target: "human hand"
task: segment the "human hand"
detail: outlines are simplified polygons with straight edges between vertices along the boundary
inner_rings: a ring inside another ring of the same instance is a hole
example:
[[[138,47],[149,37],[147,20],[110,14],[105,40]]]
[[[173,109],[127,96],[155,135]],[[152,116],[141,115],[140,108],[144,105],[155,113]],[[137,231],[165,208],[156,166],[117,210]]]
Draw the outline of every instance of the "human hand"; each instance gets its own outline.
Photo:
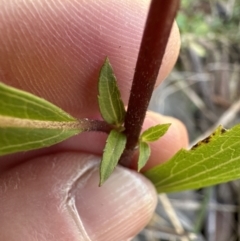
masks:
[[[97,80],[100,67],[105,57],[109,56],[118,80],[122,96],[126,104],[129,94],[133,74],[148,8],[149,1],[79,1],[50,0],[22,1],[17,0],[13,2],[6,0],[0,0],[1,5],[0,12],[0,80],[7,84],[31,92],[52,102],[77,118],[93,118],[99,116],[97,100]],[[127,240],[137,234],[147,223],[151,217],[156,205],[156,193],[151,183],[140,174],[122,167],[117,167],[115,172],[101,188],[98,187],[98,166],[106,138],[105,134],[93,133],[84,133],[57,145],[39,150],[5,156],[0,158],[0,205],[1,209],[0,222],[0,240],[22,241],[45,240],[51,241],[82,240],[118,241]],[[179,149],[187,145],[187,137],[185,129],[179,121],[169,117],[165,117],[149,112],[143,127],[146,128],[158,123],[172,123],[171,127],[165,136],[158,141],[152,144],[152,154],[146,168],[147,169],[167,160]],[[171,69],[177,57],[179,46],[179,38],[178,31],[175,25],[170,39],[161,71],[158,80],[158,84],[164,79]]]

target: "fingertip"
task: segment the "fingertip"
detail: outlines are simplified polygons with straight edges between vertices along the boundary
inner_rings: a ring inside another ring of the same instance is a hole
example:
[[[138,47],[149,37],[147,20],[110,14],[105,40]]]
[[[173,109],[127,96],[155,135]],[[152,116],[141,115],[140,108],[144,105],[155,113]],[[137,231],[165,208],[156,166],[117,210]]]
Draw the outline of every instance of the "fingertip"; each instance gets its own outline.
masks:
[[[117,1],[111,0],[99,2],[94,0],[88,1],[75,0],[77,1],[52,0],[47,2],[41,0],[37,1],[16,1],[12,4],[4,0],[4,8],[0,10],[0,23],[4,26],[0,35],[1,54],[0,59],[0,77],[6,82],[15,87],[23,89],[49,100],[74,116],[79,118],[96,114],[98,110],[97,101],[97,81],[100,67],[106,55],[109,56],[116,75],[123,100],[127,103],[132,80],[150,1]],[[180,39],[178,29],[174,24],[160,72],[157,83],[161,83],[170,71],[175,63],[179,51]]]
[[[160,69],[156,84],[157,87],[169,74],[172,70],[178,58],[179,54],[181,41],[180,38],[180,34],[179,29],[176,22],[174,22],[172,28],[168,43],[166,47],[166,50],[163,59],[162,65]]]
[[[0,204],[2,208],[2,212],[0,216],[0,231],[2,240],[35,240],[37,236],[41,240],[46,240],[50,241],[57,240],[97,240],[101,241],[110,240],[128,240],[138,234],[150,220],[157,204],[157,197],[155,189],[149,180],[134,171],[118,166],[109,179],[104,183],[102,187],[98,188],[99,176],[99,167],[100,157],[79,152],[61,152],[32,159],[7,171],[5,175],[1,176],[0,181],[6,184],[3,189],[0,189]]]

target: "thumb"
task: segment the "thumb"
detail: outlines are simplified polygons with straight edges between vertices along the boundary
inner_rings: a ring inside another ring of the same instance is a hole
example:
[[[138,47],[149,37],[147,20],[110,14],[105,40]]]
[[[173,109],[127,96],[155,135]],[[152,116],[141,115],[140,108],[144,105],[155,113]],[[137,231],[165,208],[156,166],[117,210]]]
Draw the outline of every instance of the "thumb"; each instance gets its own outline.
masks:
[[[117,167],[113,174],[102,187],[98,187],[99,177],[99,157],[75,152],[70,152],[66,153],[60,153],[34,159],[8,170],[1,178],[0,183],[4,184],[0,189],[0,204],[1,208],[0,225],[1,240],[24,241],[40,240],[57,241],[64,241],[95,240],[99,241],[126,240],[136,235],[147,223],[151,217],[156,205],[156,195],[153,187],[148,180],[140,174],[122,167]]]

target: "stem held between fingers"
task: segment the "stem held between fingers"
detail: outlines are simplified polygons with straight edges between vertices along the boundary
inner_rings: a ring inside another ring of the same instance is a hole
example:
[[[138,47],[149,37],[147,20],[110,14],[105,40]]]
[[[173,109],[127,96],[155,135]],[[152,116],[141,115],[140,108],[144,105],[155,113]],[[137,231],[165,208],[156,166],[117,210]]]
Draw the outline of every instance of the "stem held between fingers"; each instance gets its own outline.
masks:
[[[119,162],[124,166],[129,167],[131,166],[131,158],[138,143],[138,140],[149,103],[156,81],[163,58],[176,14],[179,7],[179,0],[152,0],[149,11],[143,35],[141,44],[134,75],[127,112],[125,120],[125,132],[127,139],[126,149]]]

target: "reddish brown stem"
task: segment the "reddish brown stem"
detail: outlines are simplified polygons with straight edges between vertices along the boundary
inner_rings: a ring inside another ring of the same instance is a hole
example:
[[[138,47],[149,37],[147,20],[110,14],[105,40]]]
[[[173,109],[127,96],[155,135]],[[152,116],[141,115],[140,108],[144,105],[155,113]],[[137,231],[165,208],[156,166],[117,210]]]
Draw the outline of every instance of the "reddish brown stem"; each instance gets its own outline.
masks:
[[[101,132],[110,133],[111,130],[115,128],[113,125],[111,125],[104,121],[98,120],[93,120],[85,118],[86,119],[79,119],[78,122],[78,128],[83,130],[84,131],[94,131]]]
[[[122,156],[120,162],[123,165],[129,167],[131,163],[131,158],[134,149],[138,143],[138,141],[142,126],[149,103],[156,81],[162,61],[175,16],[179,7],[179,0],[152,0],[149,11],[141,44],[133,80],[125,123],[125,133],[127,137],[127,141],[126,150]]]

